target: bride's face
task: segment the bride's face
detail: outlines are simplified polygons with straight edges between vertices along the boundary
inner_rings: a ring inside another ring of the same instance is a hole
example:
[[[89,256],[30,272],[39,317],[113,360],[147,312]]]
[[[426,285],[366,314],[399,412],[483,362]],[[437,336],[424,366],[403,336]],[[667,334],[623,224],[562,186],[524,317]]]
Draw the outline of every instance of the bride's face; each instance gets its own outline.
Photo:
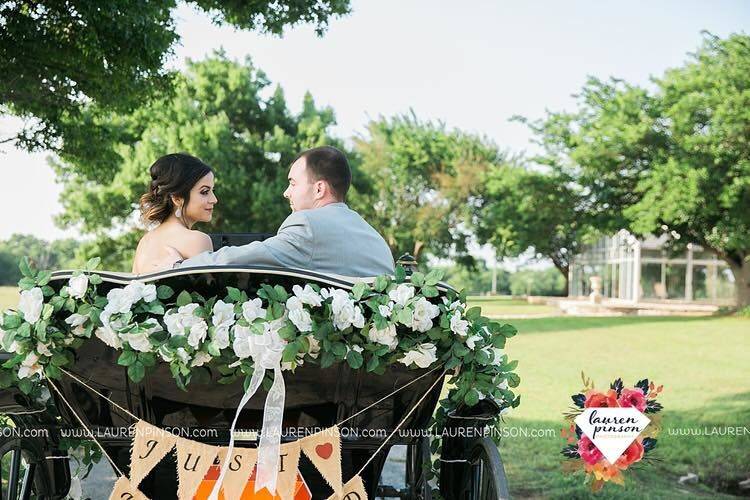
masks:
[[[184,212],[187,219],[193,222],[210,222],[212,218],[214,206],[218,201],[214,193],[214,174],[210,172],[198,181],[191,190],[189,200],[186,208]]]

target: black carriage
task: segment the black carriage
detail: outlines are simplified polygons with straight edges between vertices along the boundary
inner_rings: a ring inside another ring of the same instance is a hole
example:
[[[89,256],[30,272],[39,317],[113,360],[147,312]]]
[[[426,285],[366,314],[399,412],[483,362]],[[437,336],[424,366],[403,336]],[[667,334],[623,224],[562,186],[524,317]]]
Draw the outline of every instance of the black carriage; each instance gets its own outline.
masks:
[[[436,381],[438,382],[394,436],[361,474],[370,498],[433,499],[432,487],[426,479],[424,465],[432,459],[425,431],[441,395],[443,371],[412,370],[397,362],[382,375],[352,369],[344,362],[325,368],[307,362],[293,373],[284,371],[287,393],[284,414],[284,428],[326,428],[362,410],[408,382],[413,384],[346,423],[354,432],[342,436],[343,477],[346,482],[385,440],[382,430],[392,430]],[[117,364],[118,352],[92,336],[76,351],[75,364],[67,369],[85,384],[64,375],[57,385],[87,426],[96,431],[107,452],[127,475],[131,438],[117,431],[134,423],[132,418],[118,410],[87,385],[154,426],[201,430],[212,437],[195,439],[211,445],[227,445],[231,420],[244,392],[241,380],[229,385],[217,385],[220,374],[208,364],[208,380],[191,382],[186,392],[178,388],[167,363],[159,362],[141,382],[135,384],[127,377],[126,368]],[[49,440],[7,432],[0,435],[0,459],[4,465],[1,499],[64,498],[71,484],[68,460],[57,458],[66,454],[58,448],[61,429],[81,429],[79,422],[53,392],[63,425],[17,390],[7,389],[0,396],[0,414],[6,414],[17,429],[50,428]],[[496,444],[480,432],[451,432],[444,438],[439,490],[444,498],[481,500],[509,498],[504,471]],[[165,284],[177,290],[192,290],[207,296],[221,294],[229,285],[254,294],[262,283],[279,284],[289,289],[296,284],[315,283],[321,286],[350,289],[354,284],[346,278],[296,270],[247,266],[179,269],[137,278],[141,281]],[[150,499],[176,498],[177,483],[174,459],[170,453],[144,480],[140,488]],[[449,417],[449,428],[480,429],[498,410],[491,401],[486,400]],[[405,488],[382,484],[381,475],[388,451],[392,445],[406,445]],[[260,429],[265,392],[251,399],[239,417],[238,428]],[[311,464],[300,460],[300,471],[315,498],[326,498],[332,492]],[[101,290],[122,286],[135,279],[132,275],[103,272]],[[50,285],[57,288],[66,284],[71,272],[54,272]],[[216,246],[247,241],[247,236],[218,236]],[[240,446],[257,446],[253,439],[235,441]],[[10,355],[0,352],[0,363]]]

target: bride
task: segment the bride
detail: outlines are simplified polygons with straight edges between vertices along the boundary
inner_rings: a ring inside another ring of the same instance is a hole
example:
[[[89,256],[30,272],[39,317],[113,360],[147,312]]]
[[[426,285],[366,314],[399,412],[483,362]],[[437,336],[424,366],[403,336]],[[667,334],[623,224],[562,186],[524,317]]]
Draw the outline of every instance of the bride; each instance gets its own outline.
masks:
[[[214,193],[214,175],[212,169],[197,158],[184,153],[176,153],[163,156],[154,162],[150,168],[151,182],[149,191],[142,195],[140,202],[141,215],[143,222],[152,227],[140,240],[136,250],[132,270],[135,275],[156,271],[171,247],[181,254],[182,258],[186,259],[206,251],[213,250],[211,239],[207,234],[191,229],[196,222],[210,222],[217,199]]]

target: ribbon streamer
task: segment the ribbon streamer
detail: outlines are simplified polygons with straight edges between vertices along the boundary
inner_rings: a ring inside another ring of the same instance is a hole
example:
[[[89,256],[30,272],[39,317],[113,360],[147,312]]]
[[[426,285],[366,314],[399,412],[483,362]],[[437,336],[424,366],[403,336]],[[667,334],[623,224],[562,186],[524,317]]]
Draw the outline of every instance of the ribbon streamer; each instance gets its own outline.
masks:
[[[264,408],[263,424],[258,449],[258,457],[255,488],[256,493],[265,487],[272,495],[276,490],[276,486],[279,468],[280,437],[283,420],[283,414],[285,399],[285,385],[280,365],[275,365],[274,370],[274,381],[267,397]]]

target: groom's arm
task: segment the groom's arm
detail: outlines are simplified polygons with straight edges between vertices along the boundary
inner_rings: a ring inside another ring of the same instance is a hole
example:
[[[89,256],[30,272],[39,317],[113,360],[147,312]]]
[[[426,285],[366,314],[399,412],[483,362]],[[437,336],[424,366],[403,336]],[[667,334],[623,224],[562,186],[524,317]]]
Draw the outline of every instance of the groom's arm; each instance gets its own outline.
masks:
[[[205,252],[174,265],[181,268],[190,267],[220,265],[262,265],[301,268],[310,268],[314,246],[313,233],[308,220],[303,212],[292,212],[282,224],[276,235],[263,241],[256,241],[246,245],[233,247],[224,247],[214,252]]]

